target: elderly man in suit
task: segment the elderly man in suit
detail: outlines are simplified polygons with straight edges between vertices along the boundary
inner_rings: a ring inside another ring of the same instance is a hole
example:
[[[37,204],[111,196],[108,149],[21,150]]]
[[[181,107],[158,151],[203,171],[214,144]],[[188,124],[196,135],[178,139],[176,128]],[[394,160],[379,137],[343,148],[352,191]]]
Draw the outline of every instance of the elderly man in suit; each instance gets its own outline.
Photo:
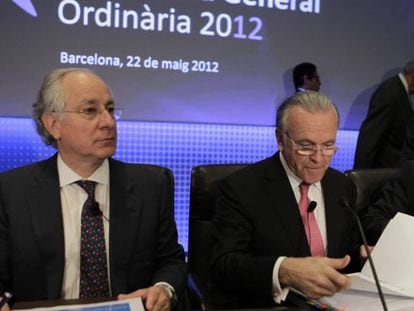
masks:
[[[54,70],[45,77],[33,109],[33,116],[43,140],[57,149],[57,154],[46,160],[0,174],[0,296],[6,291],[12,292],[15,301],[116,296],[121,299],[131,297],[142,297],[148,310],[170,310],[177,297],[181,299],[186,281],[186,272],[183,249],[178,243],[173,211],[173,188],[171,179],[162,169],[124,163],[111,158],[115,151],[117,139],[116,121],[122,111],[116,106],[109,87],[102,79],[89,70],[76,68]]]
[[[286,298],[290,288],[295,288],[310,298],[318,298],[331,295],[350,286],[350,280],[339,271],[359,269],[359,241],[352,215],[344,206],[344,201],[353,206],[356,192],[353,182],[341,173],[329,167],[330,162],[337,149],[336,136],[339,120],[338,110],[325,95],[314,91],[306,91],[297,93],[283,102],[277,111],[276,134],[279,152],[269,158],[249,166],[231,175],[223,181],[217,203],[214,221],[217,239],[212,268],[214,290],[221,303],[242,307],[270,307],[281,302]]]

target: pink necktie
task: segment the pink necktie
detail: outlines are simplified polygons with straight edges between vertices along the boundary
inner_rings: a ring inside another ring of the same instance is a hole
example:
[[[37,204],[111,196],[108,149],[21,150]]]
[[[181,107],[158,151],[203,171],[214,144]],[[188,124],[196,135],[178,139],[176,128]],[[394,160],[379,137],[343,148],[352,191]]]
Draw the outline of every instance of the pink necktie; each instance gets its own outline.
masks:
[[[312,256],[325,256],[323,240],[318,227],[315,216],[313,211],[308,213],[308,209],[310,201],[308,195],[309,184],[302,182],[299,186],[300,194],[299,207],[301,216],[306,234],[309,247],[311,251]]]

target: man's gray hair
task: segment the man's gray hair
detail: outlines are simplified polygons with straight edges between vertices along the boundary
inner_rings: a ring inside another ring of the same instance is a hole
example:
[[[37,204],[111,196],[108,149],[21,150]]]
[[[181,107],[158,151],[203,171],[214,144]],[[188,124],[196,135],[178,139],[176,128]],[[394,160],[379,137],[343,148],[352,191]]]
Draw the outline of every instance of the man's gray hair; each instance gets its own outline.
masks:
[[[43,115],[48,112],[60,112],[64,110],[65,106],[65,101],[66,95],[62,87],[61,80],[68,74],[74,72],[82,72],[93,73],[92,71],[84,68],[64,68],[54,70],[48,73],[44,79],[38,92],[36,101],[33,105],[32,113],[32,117],[35,123],[37,133],[38,133],[46,145],[51,145],[56,148],[57,146],[56,141],[43,124],[42,119]],[[59,116],[61,119],[62,115]]]
[[[303,92],[298,92],[284,100],[277,110],[276,121],[276,127],[283,131],[287,131],[287,120],[289,112],[293,107],[299,107],[308,112],[313,113],[323,111],[327,111],[333,109],[337,117],[338,123],[339,126],[339,113],[337,108],[327,96],[319,92],[313,91],[305,91]]]

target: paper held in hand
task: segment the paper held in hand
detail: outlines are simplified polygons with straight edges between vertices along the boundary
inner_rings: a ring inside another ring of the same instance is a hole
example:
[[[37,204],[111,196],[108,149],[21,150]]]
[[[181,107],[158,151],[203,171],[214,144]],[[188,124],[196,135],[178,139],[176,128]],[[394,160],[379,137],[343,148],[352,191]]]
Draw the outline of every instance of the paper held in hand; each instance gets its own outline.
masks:
[[[414,217],[401,213],[397,213],[393,219],[391,219],[374,248],[371,254],[384,294],[390,294],[414,298],[414,245],[413,241],[414,233]],[[377,292],[377,290],[368,261],[364,265],[362,271],[359,273],[350,274],[352,281],[351,289],[356,290],[373,292]]]

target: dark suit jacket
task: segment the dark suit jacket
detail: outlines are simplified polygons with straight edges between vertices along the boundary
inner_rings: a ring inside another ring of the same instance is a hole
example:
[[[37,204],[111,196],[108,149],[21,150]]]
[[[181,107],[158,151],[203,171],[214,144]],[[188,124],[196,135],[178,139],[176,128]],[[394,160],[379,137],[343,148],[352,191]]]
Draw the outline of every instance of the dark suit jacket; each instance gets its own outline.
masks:
[[[366,213],[361,218],[362,222],[369,244],[374,245],[390,220],[394,217],[397,212],[400,212],[414,216],[414,160],[403,163],[400,173],[397,177],[388,181],[381,190],[379,199],[367,209]]]
[[[406,129],[407,123],[413,119],[414,113],[407,93],[399,77],[395,76],[380,84],[376,91],[372,95],[366,119],[362,123],[359,134],[356,150],[354,165],[355,169],[367,168],[390,167],[397,167],[400,165],[401,153],[406,136]]]
[[[275,262],[279,256],[303,257],[311,256],[299,210],[293,191],[279,158],[277,152],[274,156],[252,165],[233,174],[224,180],[217,203],[214,223],[216,231],[217,243],[213,257],[212,271],[213,275],[213,287],[215,292],[221,291],[218,304],[224,303],[223,290],[228,293],[228,299],[233,306],[248,307],[268,307],[273,304],[272,295],[272,273]],[[355,225],[351,213],[345,208],[341,206],[340,198],[344,198],[352,205],[355,199],[355,186],[346,176],[332,169],[328,169],[322,181],[326,212],[327,235],[328,245],[328,256],[337,258],[356,252],[359,244],[355,231]],[[355,264],[359,269],[359,260],[353,256]]]
[[[153,166],[127,164],[110,158],[110,226],[109,247],[110,277],[112,294],[126,293],[150,286],[159,281],[169,282],[176,290],[178,295],[182,294],[186,281],[186,272],[183,249],[177,242],[177,234],[173,212],[173,182],[164,169]],[[60,194],[56,155],[50,159],[0,174],[0,292],[7,290],[12,293],[16,301],[31,300],[58,299],[60,295],[64,268],[64,236]]]

